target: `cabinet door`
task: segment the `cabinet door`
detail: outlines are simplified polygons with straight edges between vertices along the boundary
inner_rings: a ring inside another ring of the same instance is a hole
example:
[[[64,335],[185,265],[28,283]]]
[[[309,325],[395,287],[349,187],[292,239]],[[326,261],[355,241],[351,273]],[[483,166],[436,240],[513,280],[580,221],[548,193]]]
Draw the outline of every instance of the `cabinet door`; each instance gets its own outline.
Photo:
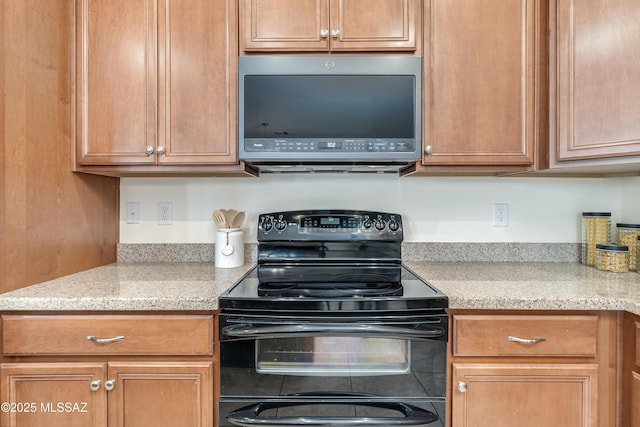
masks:
[[[0,366],[0,401],[11,406],[3,409],[0,414],[0,425],[7,427],[107,427],[106,396],[102,381],[107,368],[102,364],[66,363],[11,363]],[[96,389],[92,391],[92,382]]]
[[[240,37],[242,49],[247,52],[258,51],[329,51],[329,0],[240,0],[240,15],[242,22]]]
[[[556,64],[550,70],[556,74],[556,129],[555,133],[557,157],[559,161],[632,155],[640,155],[640,54],[640,3],[636,0],[564,0],[551,2],[551,12],[557,11]]]
[[[158,154],[158,163],[187,164],[237,164],[237,9],[235,0],[161,0],[159,4],[159,111],[158,146],[164,148],[164,154]]]
[[[140,164],[155,163],[155,155],[147,155],[145,149],[149,146],[155,151],[157,136],[156,128],[157,102],[157,61],[156,0],[131,1],[127,0],[76,0],[76,162],[83,165],[102,164],[135,163]]]
[[[213,362],[190,362],[158,363],[112,362],[109,366],[108,378],[116,381],[115,385],[108,395],[108,414],[110,427],[146,427],[169,426],[192,427],[212,427],[216,416],[214,407]]]
[[[506,364],[454,364],[452,375],[452,427],[514,427],[597,427],[598,389],[598,366],[589,364],[582,365]]]
[[[632,372],[631,401],[631,414],[630,427],[640,427],[640,373],[636,372]]]
[[[241,30],[241,47],[245,52],[268,51],[290,51],[313,52],[344,51],[414,51],[418,50],[421,19],[419,0],[242,0],[241,18],[243,23]]]
[[[80,165],[182,164],[197,165],[237,164],[237,90],[237,8],[234,0],[145,0],[139,1],[113,0],[77,0],[76,93],[76,161]]]
[[[415,51],[418,47],[418,36],[421,23],[420,9],[418,0],[331,0],[330,7],[330,23],[331,51]]]
[[[537,38],[540,31],[540,0],[499,1],[495,0],[432,0],[425,3],[425,45],[424,68],[425,84],[424,121],[423,125],[425,154],[422,161],[426,165],[533,165],[536,133],[536,90],[540,76],[536,70],[539,65]]]

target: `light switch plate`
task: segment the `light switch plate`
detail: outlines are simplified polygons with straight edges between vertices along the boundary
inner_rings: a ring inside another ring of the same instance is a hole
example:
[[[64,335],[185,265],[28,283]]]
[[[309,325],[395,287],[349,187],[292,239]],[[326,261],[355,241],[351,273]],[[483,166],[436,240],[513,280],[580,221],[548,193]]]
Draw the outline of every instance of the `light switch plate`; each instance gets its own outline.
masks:
[[[140,202],[127,202],[126,215],[126,224],[140,224]]]

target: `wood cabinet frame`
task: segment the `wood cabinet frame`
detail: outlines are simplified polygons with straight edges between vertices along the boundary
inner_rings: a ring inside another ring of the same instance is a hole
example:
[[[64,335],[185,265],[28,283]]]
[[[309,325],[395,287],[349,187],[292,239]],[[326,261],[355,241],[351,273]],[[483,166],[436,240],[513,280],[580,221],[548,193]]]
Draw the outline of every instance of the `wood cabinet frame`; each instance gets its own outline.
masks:
[[[237,3],[233,0],[188,2],[183,0],[147,0],[140,2],[112,3],[106,0],[76,0],[74,123],[72,127],[76,171],[116,176],[173,175],[256,174],[237,161]]]
[[[622,357],[621,402],[621,406],[619,419],[621,427],[640,427],[640,316],[634,315],[629,313],[625,313],[623,319],[623,334],[621,347]]]
[[[465,407],[452,409],[461,397],[457,389],[456,369],[460,372],[479,375],[474,380],[481,381],[500,381],[503,375],[520,376],[520,380],[528,381],[540,374],[545,381],[562,381],[581,385],[577,387],[582,390],[589,406],[584,414],[585,426],[600,427],[613,427],[617,425],[619,398],[619,380],[621,365],[619,359],[621,334],[622,313],[614,311],[541,311],[511,310],[449,310],[450,315],[468,315],[499,319],[505,316],[527,316],[556,319],[560,316],[572,316],[577,319],[593,316],[597,316],[596,333],[596,352],[591,356],[587,350],[591,347],[582,345],[584,355],[573,355],[569,353],[563,356],[554,356],[543,352],[539,355],[514,355],[502,356],[498,353],[490,355],[454,355],[453,350],[455,339],[454,326],[450,327],[448,359],[447,425],[457,427],[463,424],[460,419]],[[452,424],[452,416],[458,417],[456,423]],[[450,326],[455,324],[455,319],[450,319]],[[522,376],[517,373],[520,368]],[[588,391],[583,387],[591,387]]]
[[[392,52],[421,54],[421,6],[422,0],[240,0],[240,54],[280,52],[327,53]],[[382,7],[387,8],[382,11],[375,10]]]
[[[537,170],[546,167],[547,159],[547,72],[547,13],[546,2],[538,0],[524,0],[502,3],[499,10],[492,10],[483,2],[436,0],[425,0],[424,13],[424,81],[423,160],[415,172],[425,174],[453,173],[502,174],[510,172]],[[465,31],[457,30],[460,25],[465,26]],[[512,74],[501,75],[506,70]]]
[[[640,104],[637,100],[640,93],[640,58],[628,52],[640,50],[640,34],[637,30],[637,19],[640,15],[640,8],[636,1],[602,3],[596,8],[592,3],[582,0],[551,0],[549,9],[551,38],[550,45],[550,162],[553,169],[584,166],[620,165],[631,162],[630,169],[640,161],[640,125],[637,118],[640,113]]]
[[[8,322],[2,322],[2,343],[7,329],[30,330],[29,321],[34,318],[45,322],[61,315],[61,322],[52,326],[58,341],[76,342],[77,335],[87,343],[85,322],[92,323],[89,327],[105,334],[125,329],[133,342],[127,347],[118,347],[119,341],[102,344],[89,341],[89,350],[75,354],[71,351],[60,351],[59,344],[34,336],[43,348],[42,354],[32,351],[34,347],[26,340],[19,340],[19,333],[8,334],[12,354],[0,353],[0,402],[34,402],[36,411],[30,413],[6,412],[0,413],[0,425],[10,427],[29,427],[33,422],[46,423],[52,427],[105,427],[161,425],[169,418],[174,425],[209,427],[217,425],[217,402],[219,395],[219,366],[217,348],[217,316],[212,313],[195,312],[155,313],[30,313],[10,313]],[[58,402],[87,402],[88,412],[66,414],[55,410]],[[206,335],[207,342],[188,344],[190,337],[183,337],[185,324],[198,326],[199,331],[193,336],[199,340]],[[148,354],[144,354],[143,348],[150,345],[156,348]],[[157,335],[157,341],[165,341],[167,350],[152,339]],[[179,323],[173,328],[170,323],[175,318]],[[155,407],[159,401],[163,401],[162,407]],[[75,315],[78,323],[72,323]],[[69,336],[63,334],[68,328]]]

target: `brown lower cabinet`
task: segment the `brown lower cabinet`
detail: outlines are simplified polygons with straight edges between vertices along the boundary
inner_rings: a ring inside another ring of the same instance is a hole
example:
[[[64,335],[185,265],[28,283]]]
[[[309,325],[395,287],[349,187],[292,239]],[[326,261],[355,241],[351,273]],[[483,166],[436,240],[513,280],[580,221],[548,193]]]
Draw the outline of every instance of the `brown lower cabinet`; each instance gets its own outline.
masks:
[[[524,366],[520,363],[496,363],[489,366],[481,364],[453,364],[453,377],[456,379],[452,418],[453,426],[553,426],[576,427],[597,426],[598,382],[598,366],[591,364],[580,365],[558,364],[545,364]]]
[[[216,343],[216,317],[215,313],[117,314],[26,314],[2,315],[2,363],[0,367],[0,400],[4,405],[0,414],[0,425],[4,427],[105,427],[177,425],[184,427],[211,427],[216,425],[219,390],[215,379],[219,373]],[[559,311],[451,310],[450,317],[449,374],[447,396],[447,425],[453,427],[534,427],[612,427],[617,425],[640,427],[640,354],[637,336],[640,332],[640,317],[621,313],[598,311],[571,312]]]
[[[2,365],[0,375],[3,387],[3,401],[15,406],[4,412],[2,426],[13,427],[76,427],[136,426],[147,427],[167,425],[178,426],[212,426],[212,416],[213,390],[212,386],[213,362],[133,362],[85,363],[55,363],[8,363]]]
[[[640,427],[640,317],[629,313],[625,313],[623,325],[623,357],[622,380],[622,402],[621,427]]]
[[[636,371],[632,372],[630,377],[632,385],[632,389],[629,400],[629,404],[631,405],[631,411],[629,419],[630,421],[630,426],[635,427],[640,426],[640,374]]]
[[[215,378],[217,371],[214,342],[215,318],[213,314],[171,315],[84,315],[2,315],[3,325],[2,344],[3,362],[0,366],[0,400],[3,404],[0,425],[8,427],[122,427],[126,426],[151,427],[166,425],[186,427],[212,427],[216,416],[214,403],[217,397]],[[40,352],[33,351],[39,346]]]
[[[473,311],[452,311],[449,364],[448,423],[451,427],[530,427],[603,427],[616,425],[617,389],[617,337],[620,315],[615,312],[534,312]]]

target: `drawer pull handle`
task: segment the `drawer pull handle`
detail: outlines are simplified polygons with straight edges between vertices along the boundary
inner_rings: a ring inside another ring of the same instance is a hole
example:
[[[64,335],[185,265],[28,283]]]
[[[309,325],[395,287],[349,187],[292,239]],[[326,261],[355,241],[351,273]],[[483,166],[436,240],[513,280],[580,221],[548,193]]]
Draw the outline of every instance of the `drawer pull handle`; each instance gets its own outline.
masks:
[[[109,380],[105,381],[104,387],[106,391],[112,391],[115,387],[115,380],[111,379],[113,380]]]
[[[95,392],[99,390],[100,388],[100,380],[95,380],[90,383],[90,390]]]
[[[459,381],[458,384],[457,388],[459,392],[464,393],[468,390],[467,385],[465,382]]]
[[[525,344],[535,344],[537,343],[546,341],[546,337],[536,337],[533,339],[524,339],[512,336],[508,336],[508,341],[520,343]]]
[[[105,344],[114,342],[123,341],[125,338],[125,336],[117,336],[110,338],[98,338],[95,336],[87,336],[87,340],[92,341],[99,344]]]

